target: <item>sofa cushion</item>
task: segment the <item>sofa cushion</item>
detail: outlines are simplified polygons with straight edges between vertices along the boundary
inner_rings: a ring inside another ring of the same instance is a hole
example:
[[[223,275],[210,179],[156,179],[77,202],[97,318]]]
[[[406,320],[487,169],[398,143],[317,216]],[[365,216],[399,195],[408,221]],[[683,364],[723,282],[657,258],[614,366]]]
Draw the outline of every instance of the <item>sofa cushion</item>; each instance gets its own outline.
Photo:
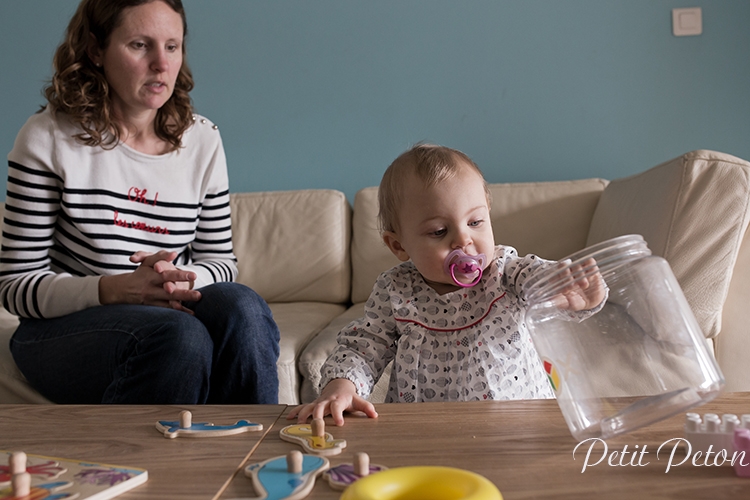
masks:
[[[491,216],[494,235],[496,244],[509,245],[517,249],[520,255],[535,254],[543,258],[558,260],[585,247],[586,239],[591,221],[600,196],[609,181],[597,178],[579,180],[546,182],[489,184],[492,197]]]
[[[608,181],[601,179],[582,179],[584,180],[526,183],[489,184],[492,197],[491,218],[496,244],[512,245],[522,254],[533,253],[545,258],[558,259],[584,248],[591,220],[600,195]],[[377,277],[380,273],[399,263],[383,243],[377,226],[378,203],[377,198],[377,186],[361,189],[356,195],[352,220],[352,303],[364,302],[368,298]]]
[[[710,338],[716,336],[721,329],[722,310],[743,236],[748,226],[750,201],[750,163],[730,155],[711,151],[700,150],[691,152],[659,165],[639,174],[610,182],[602,194],[591,224],[587,246],[624,234],[641,234],[654,254],[664,257],[669,263],[705,335]]]
[[[333,320],[344,312],[346,308],[342,305],[313,302],[298,302],[294,303],[270,303],[269,305],[280,331],[280,355],[277,363],[279,382],[279,403],[297,405],[300,401],[300,373],[297,368],[297,360],[310,341],[321,330]]]
[[[239,270],[237,281],[251,287],[268,302],[311,301],[333,303],[347,303],[350,292],[350,267],[349,254],[350,232],[350,207],[343,193],[333,190],[305,190],[232,194],[230,199],[232,216],[233,244]]]
[[[300,391],[300,399],[302,403],[312,402],[319,394],[319,384],[322,378],[320,370],[328,355],[336,346],[338,332],[350,323],[364,315],[364,302],[353,305],[342,314],[336,318],[311,340],[299,357],[298,367],[303,379]],[[372,391],[368,400],[374,403],[380,403],[385,400],[392,363],[386,367],[381,378]]]

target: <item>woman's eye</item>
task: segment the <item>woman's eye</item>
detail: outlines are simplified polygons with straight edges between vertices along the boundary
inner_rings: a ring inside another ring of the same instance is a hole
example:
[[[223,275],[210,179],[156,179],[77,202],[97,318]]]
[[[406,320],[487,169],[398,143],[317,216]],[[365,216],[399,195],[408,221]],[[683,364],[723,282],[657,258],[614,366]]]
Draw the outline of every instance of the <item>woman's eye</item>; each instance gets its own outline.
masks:
[[[169,45],[168,47],[167,45],[167,50],[171,52],[173,52],[177,51],[179,47],[176,45]]]
[[[141,42],[134,42],[133,41],[132,46],[137,49],[142,49],[146,47],[145,43]]]

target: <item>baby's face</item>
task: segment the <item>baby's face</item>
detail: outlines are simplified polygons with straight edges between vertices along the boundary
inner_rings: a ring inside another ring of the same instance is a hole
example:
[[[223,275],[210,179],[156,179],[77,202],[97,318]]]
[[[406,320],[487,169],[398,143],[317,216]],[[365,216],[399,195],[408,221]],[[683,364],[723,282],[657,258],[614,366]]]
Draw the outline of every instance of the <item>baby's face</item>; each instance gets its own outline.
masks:
[[[440,294],[459,289],[444,268],[444,262],[449,253],[458,247],[470,255],[485,254],[489,264],[494,253],[494,238],[490,220],[489,208],[481,175],[466,165],[452,178],[427,188],[415,175],[407,178],[403,188],[406,195],[398,213],[399,227],[398,233],[392,233],[397,248],[389,244],[393,252],[402,260],[411,260],[427,282]]]

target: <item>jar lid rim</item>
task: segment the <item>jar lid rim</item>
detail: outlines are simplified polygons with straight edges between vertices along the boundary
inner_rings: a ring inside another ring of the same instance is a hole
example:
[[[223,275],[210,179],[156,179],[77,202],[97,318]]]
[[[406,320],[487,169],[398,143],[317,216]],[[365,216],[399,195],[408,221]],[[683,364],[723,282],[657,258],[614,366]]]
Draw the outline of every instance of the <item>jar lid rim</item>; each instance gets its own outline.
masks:
[[[579,280],[600,271],[604,273],[613,269],[634,258],[650,256],[651,252],[642,236],[637,234],[630,234],[609,239],[585,248],[558,261],[558,265],[544,270],[530,277],[526,284],[525,289],[527,296],[531,299],[536,296],[540,297],[556,293],[557,289],[564,287],[571,281]],[[559,279],[565,273],[571,274],[567,278]],[[586,264],[590,259],[594,259],[595,264]],[[571,273],[570,269],[576,269]]]

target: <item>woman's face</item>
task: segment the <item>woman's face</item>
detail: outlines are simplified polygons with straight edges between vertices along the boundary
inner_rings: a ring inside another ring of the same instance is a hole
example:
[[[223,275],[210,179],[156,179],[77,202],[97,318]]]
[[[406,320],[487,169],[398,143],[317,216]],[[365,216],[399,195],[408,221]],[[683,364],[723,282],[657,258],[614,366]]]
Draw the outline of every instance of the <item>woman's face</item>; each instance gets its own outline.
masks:
[[[107,80],[110,86],[113,109],[117,117],[126,121],[133,119],[155,118],[157,110],[165,104],[173,93],[175,83],[183,62],[183,22],[181,16],[164,2],[158,0],[124,9],[121,14],[120,24],[111,33],[109,43],[104,51],[100,51],[95,55],[94,62],[102,66]]]

